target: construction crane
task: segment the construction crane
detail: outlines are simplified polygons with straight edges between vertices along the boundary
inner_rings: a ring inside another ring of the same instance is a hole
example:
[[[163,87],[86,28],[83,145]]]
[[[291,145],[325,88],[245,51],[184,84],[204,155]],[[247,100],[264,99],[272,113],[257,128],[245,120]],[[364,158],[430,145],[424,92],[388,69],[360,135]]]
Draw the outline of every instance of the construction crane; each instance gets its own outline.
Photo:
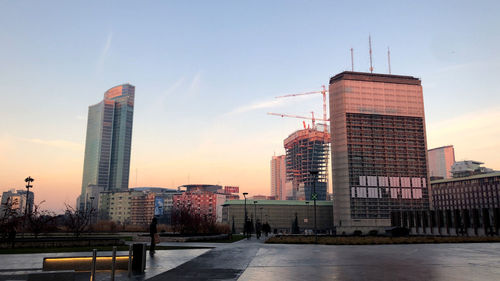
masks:
[[[323,96],[323,121],[329,121],[328,117],[327,119],[326,100],[326,94],[328,91],[325,86],[326,85],[322,85],[322,90],[320,91],[314,91],[301,93],[291,94],[275,97],[278,98],[282,98],[299,96],[315,94],[322,94]],[[326,131],[326,125],[325,127],[325,133]]]
[[[268,112],[267,114],[270,115],[278,116],[283,117],[287,117],[296,118],[312,120],[312,128],[314,129],[316,128],[315,121],[318,120],[326,122],[330,121],[329,120],[323,119],[317,119],[314,117],[314,113],[315,112],[311,111],[312,117],[308,117],[295,115],[285,114]],[[303,122],[304,126],[306,129],[305,122]],[[325,125],[325,129],[326,131],[326,127]]]

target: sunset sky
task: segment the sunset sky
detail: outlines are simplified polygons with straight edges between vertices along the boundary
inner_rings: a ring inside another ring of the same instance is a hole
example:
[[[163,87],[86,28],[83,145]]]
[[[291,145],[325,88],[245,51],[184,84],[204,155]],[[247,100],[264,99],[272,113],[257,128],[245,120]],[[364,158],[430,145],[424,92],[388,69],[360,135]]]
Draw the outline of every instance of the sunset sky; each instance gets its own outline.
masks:
[[[328,83],[330,77],[350,68],[350,48],[354,48],[354,66],[356,71],[369,71],[368,34],[372,37],[374,68],[376,73],[387,73],[387,46],[391,51],[392,73],[422,78],[426,115],[428,148],[453,144],[457,160],[471,159],[485,162],[486,167],[500,170],[500,54],[500,22],[498,1],[383,1],[358,2],[354,1],[161,1],[0,1],[0,192],[13,188],[23,189],[25,176],[33,176],[36,203],[45,200],[44,207],[61,213],[65,202],[74,205],[81,188],[86,127],[88,106],[100,102],[106,89],[127,82],[136,86],[130,181],[130,186],[157,186],[173,188],[186,183],[208,183],[240,186],[240,191],[252,194],[270,194],[270,161],[272,154],[284,154],[283,139],[302,126],[302,120],[267,116],[268,111],[308,116],[312,110],[321,116],[321,94],[301,98],[273,99],[279,95],[317,90]]]

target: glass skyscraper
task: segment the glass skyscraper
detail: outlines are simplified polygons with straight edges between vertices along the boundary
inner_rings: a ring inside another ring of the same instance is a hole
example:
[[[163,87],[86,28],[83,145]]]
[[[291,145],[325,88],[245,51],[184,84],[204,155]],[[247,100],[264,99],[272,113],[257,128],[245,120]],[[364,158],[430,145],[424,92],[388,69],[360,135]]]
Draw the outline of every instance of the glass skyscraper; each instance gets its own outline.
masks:
[[[81,193],[78,204],[81,209],[87,206],[90,194],[95,193],[88,190],[94,188],[98,191],[121,191],[128,190],[131,146],[135,86],[128,84],[124,84],[112,88],[105,92],[103,101],[89,107],[85,152],[82,186]]]

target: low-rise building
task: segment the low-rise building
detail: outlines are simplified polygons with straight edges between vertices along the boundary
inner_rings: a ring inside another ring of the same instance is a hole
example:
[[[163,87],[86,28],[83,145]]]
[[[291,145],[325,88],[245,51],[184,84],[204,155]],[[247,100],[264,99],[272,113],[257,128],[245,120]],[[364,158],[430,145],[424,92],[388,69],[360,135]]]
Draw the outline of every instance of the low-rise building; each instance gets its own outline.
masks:
[[[290,233],[295,218],[297,218],[299,228],[302,232],[306,231],[310,233],[314,228],[314,202],[301,200],[255,200],[251,199],[246,201],[246,211],[248,219],[254,222],[256,218],[261,223],[268,223],[273,231],[279,232]],[[244,223],[245,213],[245,200],[233,200],[223,203],[222,222],[232,226],[234,221],[235,232],[242,232]],[[331,201],[316,201],[316,210],[317,228],[320,233],[330,233],[333,229],[333,205]]]
[[[187,191],[182,194],[173,196],[174,212],[177,210],[186,209],[191,213],[218,222],[222,222],[222,205],[226,200],[226,195],[212,192],[208,191],[196,190],[194,191]]]
[[[149,225],[154,217],[155,200],[156,194],[151,192],[141,192],[139,193],[134,193],[132,196],[131,202],[130,223],[134,225]]]
[[[147,197],[137,198],[137,202],[135,205],[136,214],[132,213],[132,223],[139,224],[149,224],[153,215],[157,218],[159,224],[170,224],[173,206],[173,196],[182,194],[184,192],[177,189],[173,189],[158,187],[135,187],[130,190],[139,191],[149,194]],[[147,214],[147,216],[141,215],[142,214]]]
[[[434,209],[451,210],[493,208],[500,208],[500,172],[495,172],[493,173],[480,174],[467,177],[456,178],[431,181],[432,199],[432,204]]]
[[[114,191],[105,192],[101,192],[99,196],[98,213],[98,220],[110,220],[118,223],[127,224],[131,223],[131,209],[132,197],[142,196],[143,192],[137,191],[127,190],[129,191],[112,192]]]

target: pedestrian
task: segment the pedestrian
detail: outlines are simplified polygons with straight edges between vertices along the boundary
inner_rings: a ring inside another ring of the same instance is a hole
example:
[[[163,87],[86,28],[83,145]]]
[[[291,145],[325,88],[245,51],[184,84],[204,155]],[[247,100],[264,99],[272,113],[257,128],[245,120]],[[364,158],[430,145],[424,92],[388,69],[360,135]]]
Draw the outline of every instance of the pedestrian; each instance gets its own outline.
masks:
[[[157,231],[157,220],[154,216],[150,225],[150,234],[151,240],[150,251],[150,255],[153,256],[155,252],[155,246],[158,241],[159,244],[159,237]]]
[[[257,239],[260,239],[261,235],[261,228],[262,230],[261,224],[258,220],[257,222],[256,227],[256,235]]]

